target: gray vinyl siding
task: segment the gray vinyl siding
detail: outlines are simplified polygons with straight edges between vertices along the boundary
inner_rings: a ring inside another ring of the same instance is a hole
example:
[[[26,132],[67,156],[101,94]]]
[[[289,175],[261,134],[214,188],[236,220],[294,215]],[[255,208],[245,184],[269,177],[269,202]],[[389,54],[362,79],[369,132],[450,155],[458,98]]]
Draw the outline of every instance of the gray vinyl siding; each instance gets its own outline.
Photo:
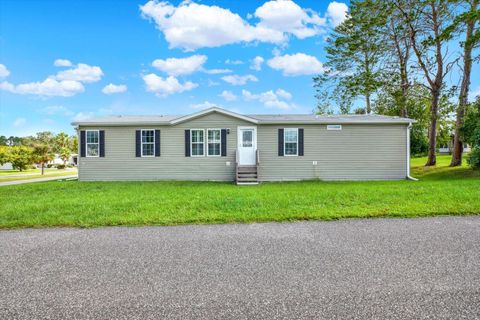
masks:
[[[217,113],[213,113],[173,126],[146,126],[124,127],[80,127],[79,130],[97,129],[105,131],[105,158],[79,158],[79,179],[83,181],[94,180],[200,180],[233,181],[235,174],[235,152],[237,144],[237,126],[252,125],[248,122]],[[185,129],[210,129],[230,129],[230,134],[227,134],[227,157],[185,157],[185,141],[184,133]],[[135,130],[149,128],[161,130],[161,157],[135,157]],[[227,162],[231,163],[227,167]]]
[[[105,158],[79,157],[79,179],[83,181],[96,180],[198,180],[233,181],[235,177],[235,151],[237,147],[237,126],[255,126],[250,123],[239,119],[217,113],[211,113],[198,118],[172,126],[132,126],[90,127],[80,126],[79,130],[97,129],[105,131]],[[326,131],[326,125],[314,124],[312,125],[257,125],[257,146],[260,156],[259,181],[299,180],[306,179],[339,180],[373,180],[402,179],[406,178],[407,155],[406,144],[407,124],[343,124],[343,131]],[[230,129],[227,139],[227,157],[185,157],[184,129],[209,129]],[[278,156],[278,128],[296,127],[304,128],[304,157]],[[135,157],[135,129],[161,129],[161,157]],[[317,161],[317,165],[313,165],[313,161]]]
[[[260,156],[259,179],[265,181],[298,180],[307,179],[336,180],[377,180],[404,179],[406,175],[407,157],[406,142],[407,126],[394,124],[382,125],[358,124],[343,124],[341,131],[331,131],[326,129],[326,125],[305,125],[293,126],[263,125],[258,128],[258,146]],[[278,128],[296,127],[304,128],[304,156],[278,156]],[[313,161],[317,161],[317,165],[313,165]]]

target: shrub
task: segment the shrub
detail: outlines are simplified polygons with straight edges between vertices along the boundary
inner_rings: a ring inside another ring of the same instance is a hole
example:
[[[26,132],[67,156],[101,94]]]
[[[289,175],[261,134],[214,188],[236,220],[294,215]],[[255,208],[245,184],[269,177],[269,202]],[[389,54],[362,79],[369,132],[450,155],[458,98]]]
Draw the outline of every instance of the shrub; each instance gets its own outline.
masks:
[[[59,164],[55,167],[58,169],[65,169],[66,167],[67,166],[63,164]]]
[[[472,167],[475,168],[480,168],[480,147],[477,147],[473,149],[467,159],[468,164]]]

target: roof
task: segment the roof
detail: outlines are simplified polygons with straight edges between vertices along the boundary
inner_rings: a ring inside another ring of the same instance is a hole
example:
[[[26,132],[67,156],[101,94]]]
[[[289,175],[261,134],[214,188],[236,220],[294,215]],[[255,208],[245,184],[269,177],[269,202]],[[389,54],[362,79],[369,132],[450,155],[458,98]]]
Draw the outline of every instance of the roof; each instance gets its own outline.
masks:
[[[101,117],[71,122],[75,126],[88,126],[92,125],[111,126],[153,125],[174,125],[200,117],[214,112],[226,115],[256,124],[363,124],[407,124],[417,122],[412,119],[392,116],[376,115],[326,115],[304,114],[263,114],[243,115],[217,107],[213,107],[188,115],[156,115],[134,116],[124,116],[120,115],[116,116]]]

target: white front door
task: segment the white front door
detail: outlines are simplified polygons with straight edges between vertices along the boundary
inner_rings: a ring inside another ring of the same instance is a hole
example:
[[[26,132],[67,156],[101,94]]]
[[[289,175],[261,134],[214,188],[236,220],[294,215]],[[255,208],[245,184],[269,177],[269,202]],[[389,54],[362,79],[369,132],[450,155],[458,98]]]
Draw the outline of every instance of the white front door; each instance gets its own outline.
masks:
[[[256,127],[238,127],[238,145],[239,165],[256,165],[256,152],[257,148],[256,144],[257,142],[256,131]]]

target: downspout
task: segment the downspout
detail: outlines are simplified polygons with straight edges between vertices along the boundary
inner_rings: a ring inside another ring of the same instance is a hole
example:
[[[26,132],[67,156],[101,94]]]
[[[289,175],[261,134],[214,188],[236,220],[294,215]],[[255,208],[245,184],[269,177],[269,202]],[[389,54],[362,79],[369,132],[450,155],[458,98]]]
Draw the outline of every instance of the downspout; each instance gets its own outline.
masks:
[[[408,180],[417,181],[419,180],[415,178],[410,176],[410,131],[412,127],[412,123],[409,123],[408,127],[407,128],[407,135],[406,142],[407,150],[406,155],[407,153],[406,170],[406,179]]]

